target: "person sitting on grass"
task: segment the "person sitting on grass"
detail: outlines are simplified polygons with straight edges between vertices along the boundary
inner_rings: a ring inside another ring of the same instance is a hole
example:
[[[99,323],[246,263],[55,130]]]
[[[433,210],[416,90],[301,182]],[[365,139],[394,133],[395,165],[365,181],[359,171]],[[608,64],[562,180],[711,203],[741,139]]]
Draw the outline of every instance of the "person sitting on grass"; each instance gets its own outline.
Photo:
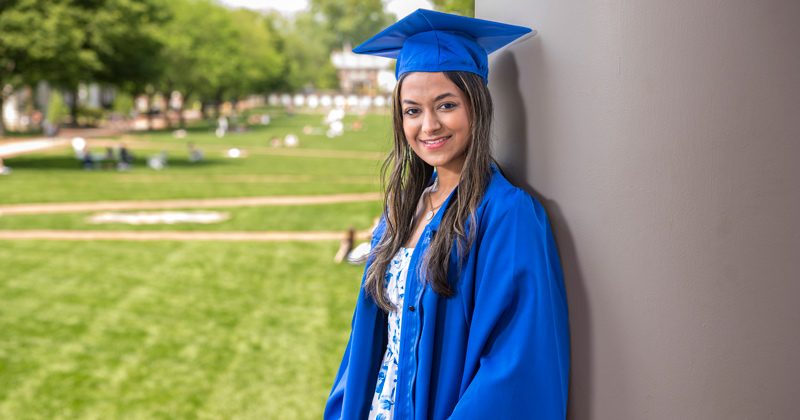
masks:
[[[82,168],[85,170],[93,170],[95,167],[95,162],[90,149],[88,143],[86,143],[82,151]]]
[[[12,171],[10,167],[4,165],[4,163],[2,157],[0,157],[0,175],[10,175]]]
[[[120,147],[119,152],[119,161],[117,167],[118,171],[125,171],[130,169],[133,163],[135,158],[133,154],[129,150],[124,142]]]
[[[106,147],[106,151],[105,155],[103,159],[103,169],[110,170],[114,168],[116,164],[116,158],[112,147]]]
[[[193,163],[200,162],[204,160],[204,156],[203,151],[196,147],[196,145],[192,142],[187,142],[187,147],[189,154],[189,162]]]

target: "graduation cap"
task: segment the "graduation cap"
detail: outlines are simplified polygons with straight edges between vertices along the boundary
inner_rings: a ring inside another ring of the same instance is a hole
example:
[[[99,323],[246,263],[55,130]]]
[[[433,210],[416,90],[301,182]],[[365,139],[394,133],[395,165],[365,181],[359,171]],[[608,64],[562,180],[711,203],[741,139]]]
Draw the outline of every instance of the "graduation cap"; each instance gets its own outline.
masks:
[[[465,71],[479,74],[488,84],[488,55],[524,35],[533,32],[529,28],[485,20],[465,17],[422,9],[418,9],[357,47],[352,51],[361,54],[368,54],[397,59],[396,76],[413,71],[431,72],[450,71]]]

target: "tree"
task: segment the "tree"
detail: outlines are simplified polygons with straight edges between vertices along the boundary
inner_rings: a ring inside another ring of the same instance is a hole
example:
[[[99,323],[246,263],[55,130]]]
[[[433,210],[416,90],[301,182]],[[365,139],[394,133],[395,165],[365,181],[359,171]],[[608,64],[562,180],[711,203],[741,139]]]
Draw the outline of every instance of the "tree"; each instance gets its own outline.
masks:
[[[391,14],[385,11],[383,2],[379,0],[311,0],[310,4],[311,8],[310,13],[316,23],[326,34],[326,39],[320,39],[328,48],[329,52],[346,44],[354,46],[360,44],[388,26],[395,22],[396,18]]]
[[[4,102],[12,92],[23,86],[33,85],[40,80],[52,78],[55,74],[78,66],[91,69],[99,69],[100,63],[97,54],[86,46],[86,33],[80,30],[77,10],[72,5],[70,1],[44,0],[7,0],[0,3],[0,92],[0,136],[5,134],[2,110]]]
[[[175,0],[169,5],[173,19],[165,25],[162,35],[165,47],[160,59],[165,63],[165,70],[158,87],[164,92],[180,91],[186,104],[190,98],[202,100],[203,104],[214,103],[218,108],[223,100],[235,100],[242,96],[253,93],[263,93],[286,85],[287,61],[282,52],[283,41],[276,27],[277,15],[261,13],[245,9],[230,10],[208,0]],[[183,107],[178,112],[183,126]]]
[[[158,58],[165,45],[161,36],[161,27],[172,18],[170,12],[161,0],[106,0],[104,7],[97,12],[90,22],[97,38],[103,38],[93,43],[103,67],[94,75],[97,81],[109,83],[130,94],[139,93],[148,85],[159,79],[164,70],[164,62]]]
[[[436,10],[449,13],[452,13],[468,17],[474,17],[475,11],[475,0],[431,0]]]
[[[163,70],[160,62],[153,58],[158,56],[162,45],[158,36],[159,28],[169,17],[163,0],[72,0],[78,26],[77,30],[85,31],[84,48],[96,54],[98,65],[91,66],[81,60],[76,60],[54,72],[50,80],[56,84],[72,91],[71,113],[75,124],[77,115],[77,86],[82,81],[97,81],[109,83],[124,91],[131,93],[141,92],[147,84],[152,83]]]
[[[316,23],[310,13],[301,13],[296,16],[294,23],[283,22],[283,36],[280,48],[286,59],[285,73],[283,77],[285,89],[296,90],[308,87],[313,87],[325,89],[338,87],[339,82],[336,71],[331,62],[330,57],[332,51],[328,45],[318,40],[329,38],[328,33]]]
[[[239,9],[231,12],[232,19],[238,33],[240,49],[232,77],[224,79],[229,82],[224,87],[229,96],[235,98],[246,94],[267,92],[280,85],[285,65],[285,58],[278,49],[280,43],[276,34],[271,20],[274,15],[265,15],[248,9]]]
[[[233,26],[230,20],[225,18],[227,10],[207,0],[174,0],[169,5],[172,18],[164,27],[161,36],[165,46],[159,60],[163,62],[165,70],[158,85],[160,89],[168,94],[176,90],[183,94],[183,104],[187,103],[190,98],[207,95],[218,82],[222,69],[229,65],[231,49],[235,47],[233,37],[223,35],[230,34]],[[183,126],[183,105],[178,112]]]
[[[224,92],[237,83],[237,74],[243,50],[240,41],[240,32],[234,22],[231,12],[219,5],[208,0],[174,0],[170,6],[174,17],[164,28],[164,38],[166,46],[161,58],[165,63],[165,72],[159,87],[166,92],[177,90],[183,94],[184,103],[195,97],[204,102],[217,101]],[[178,112],[182,115],[183,107]]]
[[[330,59],[333,50],[340,49],[347,45],[354,46],[363,42],[395,21],[395,16],[385,11],[382,0],[311,0],[310,11],[297,14],[293,23],[283,22],[284,41],[281,49],[287,58],[286,83],[292,89],[299,89],[311,86],[318,88],[338,88],[339,81]]]

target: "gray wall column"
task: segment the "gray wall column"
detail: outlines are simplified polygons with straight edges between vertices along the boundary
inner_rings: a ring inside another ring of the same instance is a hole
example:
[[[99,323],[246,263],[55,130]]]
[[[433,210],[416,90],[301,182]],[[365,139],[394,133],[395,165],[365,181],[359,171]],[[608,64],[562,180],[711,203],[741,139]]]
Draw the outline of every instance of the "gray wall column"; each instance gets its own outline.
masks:
[[[539,34],[492,55],[489,85],[495,100],[495,153],[511,180],[537,197],[548,211],[564,266],[570,311],[572,364],[568,418],[576,420],[800,419],[800,2],[794,0],[664,1],[476,0],[476,17],[529,26]]]

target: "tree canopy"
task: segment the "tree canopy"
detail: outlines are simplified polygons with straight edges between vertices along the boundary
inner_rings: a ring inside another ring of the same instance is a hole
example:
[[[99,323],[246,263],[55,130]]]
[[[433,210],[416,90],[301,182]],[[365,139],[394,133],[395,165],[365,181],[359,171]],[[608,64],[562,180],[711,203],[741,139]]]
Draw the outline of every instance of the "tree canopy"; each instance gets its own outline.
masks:
[[[475,13],[475,0],[431,0],[436,10],[444,12],[456,14],[468,17],[474,17]]]
[[[82,66],[94,70],[99,69],[101,64],[95,51],[87,47],[87,34],[79,29],[79,14],[69,1],[19,0],[0,2],[0,117],[4,102],[15,88],[33,84],[43,79],[54,80],[72,69],[73,63],[79,62]],[[4,134],[5,128],[2,118],[0,118],[0,135]]]
[[[395,22],[394,16],[384,10],[384,3],[380,0],[310,0],[310,13],[320,32],[325,33],[325,37],[319,40],[327,45],[329,49],[340,48],[345,44],[355,46],[365,41],[386,27]]]
[[[392,23],[396,17],[385,11],[383,0],[310,0],[310,9],[289,19],[278,14],[227,8],[212,0],[0,0],[0,104],[14,90],[46,80],[52,85],[74,93],[81,82],[94,82],[113,86],[120,91],[132,95],[154,90],[165,92],[180,91],[184,97],[212,103],[275,90],[291,91],[310,88],[337,88],[339,82],[330,59],[331,51],[357,45]],[[0,135],[4,131],[0,120]]]

